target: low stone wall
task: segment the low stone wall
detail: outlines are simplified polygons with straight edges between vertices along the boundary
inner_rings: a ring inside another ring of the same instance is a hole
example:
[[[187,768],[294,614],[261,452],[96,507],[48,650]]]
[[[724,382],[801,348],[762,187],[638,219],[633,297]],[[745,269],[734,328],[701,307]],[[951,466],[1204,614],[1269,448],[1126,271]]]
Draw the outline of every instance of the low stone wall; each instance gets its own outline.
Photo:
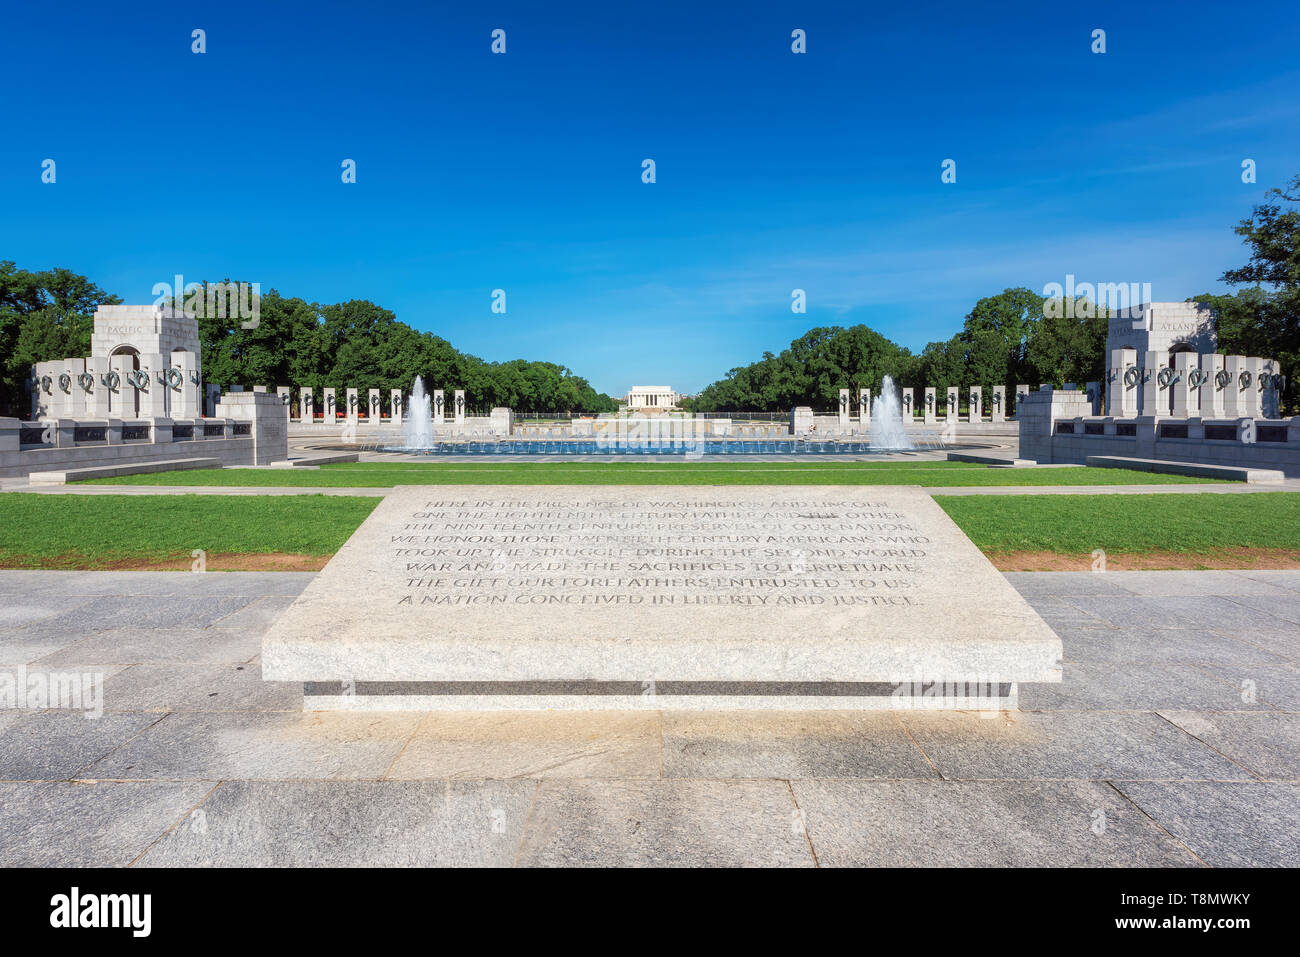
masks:
[[[1022,408],[1019,456],[1045,464],[1086,464],[1087,456],[1116,456],[1252,468],[1281,470],[1287,477],[1300,477],[1300,417],[1288,419],[1266,419],[1250,417],[1218,419],[1141,416],[1129,418],[1091,416],[1082,393],[1060,391],[1052,393],[1034,393]]]
[[[356,442],[400,445],[403,432],[403,420],[377,417],[338,417],[332,422],[322,419],[305,420],[298,418],[287,419],[288,436],[295,439],[314,438],[333,443],[342,442]],[[432,436],[437,439],[474,438],[490,438],[497,435],[508,435],[511,427],[501,415],[494,421],[491,416],[472,416],[459,423],[452,420],[431,423]]]
[[[235,413],[214,418],[177,419],[158,417],[136,420],[67,418],[26,421],[0,417],[0,477],[26,476],[30,473],[198,457],[219,459],[223,466],[266,464],[287,459],[287,412],[276,397],[262,393],[247,393],[224,397],[218,411]]]
[[[36,472],[122,464],[131,461],[149,462],[191,457],[219,458],[223,465],[253,465],[253,440],[250,434],[236,434],[236,426],[250,424],[221,419],[179,420],[183,434],[187,426],[192,430],[193,438],[175,438],[176,420],[55,420],[51,422],[20,423],[18,419],[0,419],[0,477],[24,476]],[[33,432],[53,431],[52,444],[20,443],[21,434],[31,437]],[[123,440],[122,435],[134,427],[148,430],[148,438]],[[77,442],[71,436],[91,434],[105,433],[105,439]],[[204,436],[205,428],[219,428],[219,435]]]

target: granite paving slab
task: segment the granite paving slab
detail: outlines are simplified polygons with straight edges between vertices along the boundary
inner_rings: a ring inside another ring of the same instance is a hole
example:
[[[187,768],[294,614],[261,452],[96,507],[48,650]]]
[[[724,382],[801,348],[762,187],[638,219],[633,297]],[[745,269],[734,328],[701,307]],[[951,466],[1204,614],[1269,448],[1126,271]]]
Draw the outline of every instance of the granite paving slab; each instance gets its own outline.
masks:
[[[127,742],[160,718],[154,714],[104,714],[96,719],[75,711],[39,711],[14,715],[6,725],[0,726],[0,780],[66,780]]]
[[[386,776],[390,779],[469,778],[619,777],[624,778],[660,777],[660,718],[656,712],[486,712],[464,713],[447,712],[426,715]]]
[[[1249,596],[1272,597],[1295,597],[1288,589],[1278,584],[1246,576],[1235,570],[1198,570],[1194,571],[1133,571],[1107,572],[1097,576],[1107,578],[1127,593],[1142,597],[1172,597],[1205,596],[1235,597]]]
[[[1002,572],[1015,589],[1033,604],[1035,597],[1062,598],[1073,596],[1088,596],[1107,595],[1128,596],[1133,592],[1122,584],[1121,576],[1131,573],[1096,573],[1086,572]]]
[[[1187,846],[1201,860],[1213,867],[1300,867],[1300,784],[1200,782],[1186,783],[1120,781],[1115,786],[1147,814]]]
[[[106,711],[302,711],[302,687],[294,683],[270,682],[263,680],[259,662],[254,661],[244,664],[144,664],[125,667],[105,682],[104,704]]]
[[[1105,782],[1034,782],[871,781],[819,779],[791,783],[818,861],[823,866],[886,867],[1016,867],[1057,866],[1112,867],[1186,866],[1197,864],[1186,848],[1153,823]]]
[[[1290,712],[1300,712],[1300,665],[1293,663],[1278,664],[1252,664],[1244,666],[1234,666],[1214,664],[1206,665],[1206,670],[1241,689],[1243,695],[1252,696],[1278,710]]]
[[[1160,715],[1264,780],[1279,781],[1300,781],[1300,713],[1263,713],[1236,711],[1185,711],[1161,710]]]
[[[1272,706],[1263,701],[1244,702],[1240,688],[1190,664],[1160,662],[1086,663],[1068,660],[1064,664],[1064,681],[1058,685],[1029,685],[1020,691],[1020,709],[1033,711],[1046,709],[1151,711],[1168,708],[1270,710]]]
[[[86,783],[44,782],[36,783],[0,783],[0,867],[123,867],[132,863],[156,840],[186,815],[213,787],[207,783],[148,782],[130,783]]]
[[[1240,638],[1204,629],[1166,630],[1135,632],[1114,628],[1075,628],[1061,628],[1065,661],[1091,665],[1133,666],[1178,664],[1206,668],[1215,665],[1243,667],[1265,664],[1280,664],[1289,660],[1283,656]]]
[[[379,779],[384,775],[416,727],[419,714],[325,714],[240,712],[236,713],[170,713],[159,720],[155,715],[121,715],[158,721],[140,735],[82,772],[81,778],[121,780],[334,779]]]
[[[267,782],[235,781],[221,784],[200,806],[147,852],[139,866],[158,867],[507,867],[513,864],[536,786],[529,781],[423,782]]]
[[[120,628],[99,632],[63,645],[37,662],[43,666],[54,667],[108,663],[129,664],[196,663],[246,663],[261,653],[261,631],[215,628],[174,628],[152,629]]]
[[[667,778],[753,778],[794,779],[816,777],[895,778],[937,777],[937,772],[912,741],[893,712],[811,712],[669,712],[663,712],[663,775]]]
[[[540,782],[518,857],[519,866],[711,866],[813,866],[814,862],[788,784],[777,781],[570,781],[551,779]]]
[[[0,595],[8,596],[22,593],[53,598],[115,596],[175,597],[235,595],[262,596],[283,595],[292,597],[299,593],[314,576],[314,572],[266,572],[112,571],[0,569]]]
[[[944,778],[971,780],[1002,779],[1032,779],[1251,780],[1250,773],[1152,712],[1043,711],[1001,713],[989,718],[973,712],[912,712],[900,713],[902,722]]]

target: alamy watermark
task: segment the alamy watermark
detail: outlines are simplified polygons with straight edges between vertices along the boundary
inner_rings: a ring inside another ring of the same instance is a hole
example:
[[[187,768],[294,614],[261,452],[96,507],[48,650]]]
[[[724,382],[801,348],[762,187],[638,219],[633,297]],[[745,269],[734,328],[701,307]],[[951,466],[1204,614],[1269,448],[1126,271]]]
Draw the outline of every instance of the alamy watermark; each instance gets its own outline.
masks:
[[[1104,305],[1112,317],[1117,313],[1152,301],[1151,283],[1077,283],[1074,274],[1067,274],[1065,284],[1053,282],[1044,285],[1042,294],[1045,298],[1043,313],[1045,318],[1095,318],[1098,314],[1097,308]]]
[[[180,303],[183,310],[197,318],[239,319],[243,329],[256,329],[260,322],[260,283],[234,282],[209,283],[185,282],[182,274],[176,274],[172,283],[160,282],[153,285],[151,294],[155,296],[154,307],[156,311],[161,311]]]
[[[98,672],[28,671],[25,664],[0,671],[0,709],[43,710],[49,709],[83,711],[86,719],[97,719],[103,715],[103,691],[104,673]]]

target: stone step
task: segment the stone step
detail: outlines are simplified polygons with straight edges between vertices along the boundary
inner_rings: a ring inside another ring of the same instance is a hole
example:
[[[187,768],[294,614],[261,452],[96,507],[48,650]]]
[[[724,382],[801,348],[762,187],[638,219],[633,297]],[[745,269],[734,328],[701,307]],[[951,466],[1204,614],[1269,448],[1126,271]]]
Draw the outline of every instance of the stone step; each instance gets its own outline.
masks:
[[[1160,460],[1115,456],[1087,456],[1086,465],[1092,467],[1129,469],[1157,473],[1238,481],[1254,484],[1271,484],[1285,482],[1285,475],[1283,471],[1243,466],[1234,466],[1167,460]]]
[[[180,470],[219,468],[224,466],[219,458],[187,458],[183,459],[137,462],[125,462],[121,464],[75,468],[65,470],[32,472],[28,477],[31,485],[60,485],[89,479]]]
[[[1018,686],[1014,683],[970,682],[933,683],[845,682],[523,682],[327,682],[304,683],[304,711],[481,711],[598,710],[643,711],[779,710],[786,711],[831,710],[1012,710],[1018,708]]]
[[[1017,458],[1008,458],[985,454],[953,452],[948,452],[947,461],[967,462],[1002,467],[1031,467],[1037,464],[1033,460]]]

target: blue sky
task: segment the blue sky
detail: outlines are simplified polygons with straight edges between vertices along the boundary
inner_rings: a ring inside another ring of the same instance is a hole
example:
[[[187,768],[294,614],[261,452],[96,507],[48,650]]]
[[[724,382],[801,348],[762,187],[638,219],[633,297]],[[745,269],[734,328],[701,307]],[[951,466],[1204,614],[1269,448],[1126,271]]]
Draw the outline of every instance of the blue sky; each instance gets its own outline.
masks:
[[[69,266],[130,302],[150,302],[157,281],[239,278],[314,301],[366,298],[486,359],[535,358],[562,362],[614,395],[646,382],[692,391],[817,326],[863,322],[915,350],[954,333],[975,299],[1010,286],[1066,281],[1149,283],[1158,301],[1222,288],[1216,277],[1246,258],[1232,227],[1268,189],[1300,173],[1300,5],[1219,3],[654,3],[650,4],[134,3],[128,5],[10,4],[0,34],[0,87],[5,91],[6,135],[0,142],[0,256],[28,269]],[[490,53],[492,29],[506,29],[507,54]],[[807,314],[790,312],[792,289],[807,290]],[[807,54],[790,52],[792,29],[807,31]],[[491,313],[492,289],[506,289],[507,314]],[[192,29],[207,31],[207,53],[191,54]],[[1257,185],[1241,183],[1244,158],[1257,161]],[[641,183],[642,159],[657,161],[657,183]],[[957,183],[940,183],[941,162],[957,161]],[[343,159],[357,161],[357,183],[340,182]],[[56,159],[57,183],[41,183],[43,159]],[[1091,53],[1093,29],[1106,30],[1106,54]]]

